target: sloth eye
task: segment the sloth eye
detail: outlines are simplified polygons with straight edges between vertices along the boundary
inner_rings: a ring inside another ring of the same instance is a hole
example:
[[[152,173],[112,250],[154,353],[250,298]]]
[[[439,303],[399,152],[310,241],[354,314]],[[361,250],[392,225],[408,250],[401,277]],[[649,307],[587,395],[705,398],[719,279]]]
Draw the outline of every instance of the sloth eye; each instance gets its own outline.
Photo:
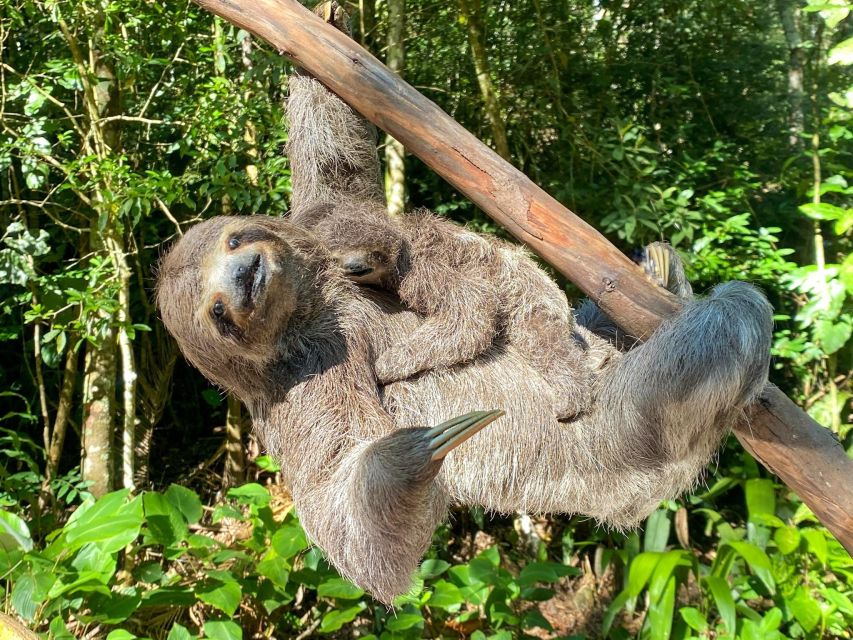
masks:
[[[372,252],[370,255],[371,260],[382,263],[387,262],[388,258],[384,253],[380,252]]]
[[[241,243],[240,239],[236,236],[232,236],[228,241],[228,247],[233,250],[238,248],[239,247]]]
[[[221,318],[225,313],[225,306],[221,300],[217,300],[212,307],[212,314],[217,318]]]

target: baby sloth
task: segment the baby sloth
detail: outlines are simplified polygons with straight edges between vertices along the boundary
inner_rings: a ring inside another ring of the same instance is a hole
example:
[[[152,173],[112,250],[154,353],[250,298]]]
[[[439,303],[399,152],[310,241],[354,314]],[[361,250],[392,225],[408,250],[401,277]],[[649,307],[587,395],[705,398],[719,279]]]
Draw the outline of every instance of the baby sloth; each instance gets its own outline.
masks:
[[[349,280],[395,293],[408,308],[425,316],[426,321],[408,337],[380,353],[375,362],[376,379],[382,384],[403,380],[425,371],[447,368],[474,360],[493,345],[513,350],[544,374],[555,394],[557,419],[567,420],[586,410],[591,400],[592,388],[589,361],[574,326],[574,317],[563,292],[534,261],[526,250],[490,236],[474,233],[422,209],[396,219],[390,219],[381,203],[344,204],[323,203],[292,213],[292,222],[310,230],[327,246]]]

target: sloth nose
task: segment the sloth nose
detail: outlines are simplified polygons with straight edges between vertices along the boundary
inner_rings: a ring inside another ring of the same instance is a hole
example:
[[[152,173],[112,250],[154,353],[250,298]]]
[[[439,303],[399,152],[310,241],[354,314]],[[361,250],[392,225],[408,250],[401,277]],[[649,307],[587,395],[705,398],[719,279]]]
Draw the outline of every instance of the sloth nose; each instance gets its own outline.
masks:
[[[353,276],[363,276],[372,272],[374,268],[370,267],[362,258],[351,257],[344,260],[342,267],[347,273]]]
[[[235,270],[234,275],[235,279],[239,282],[245,281],[249,271],[248,267],[244,265],[239,265]]]

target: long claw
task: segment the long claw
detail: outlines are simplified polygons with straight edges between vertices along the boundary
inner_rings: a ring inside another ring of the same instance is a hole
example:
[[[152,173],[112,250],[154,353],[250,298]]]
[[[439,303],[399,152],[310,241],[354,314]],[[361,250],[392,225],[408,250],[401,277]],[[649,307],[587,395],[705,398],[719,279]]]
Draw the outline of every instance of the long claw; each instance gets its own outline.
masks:
[[[501,410],[473,412],[451,419],[427,431],[427,436],[431,438],[429,448],[434,450],[431,457],[432,461],[443,459],[448,453],[504,414]]]

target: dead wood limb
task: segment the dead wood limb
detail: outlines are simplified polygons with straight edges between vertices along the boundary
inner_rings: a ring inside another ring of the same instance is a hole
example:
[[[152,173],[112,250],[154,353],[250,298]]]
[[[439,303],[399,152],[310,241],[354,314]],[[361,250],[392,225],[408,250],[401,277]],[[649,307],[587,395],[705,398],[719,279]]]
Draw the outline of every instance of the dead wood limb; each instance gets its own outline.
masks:
[[[296,0],[195,0],[199,5],[267,41],[324,84],[373,123],[403,143],[413,153],[598,302],[617,323],[638,337],[648,336],[664,318],[678,310],[678,300],[646,279],[640,270],[597,231],[551,197],[408,84],[394,75],[359,45],[303,8]],[[749,417],[736,428],[736,435],[746,449],[793,488],[849,552],[853,552],[853,463],[830,432],[815,422],[775,387],[769,385],[760,402],[750,408]]]

